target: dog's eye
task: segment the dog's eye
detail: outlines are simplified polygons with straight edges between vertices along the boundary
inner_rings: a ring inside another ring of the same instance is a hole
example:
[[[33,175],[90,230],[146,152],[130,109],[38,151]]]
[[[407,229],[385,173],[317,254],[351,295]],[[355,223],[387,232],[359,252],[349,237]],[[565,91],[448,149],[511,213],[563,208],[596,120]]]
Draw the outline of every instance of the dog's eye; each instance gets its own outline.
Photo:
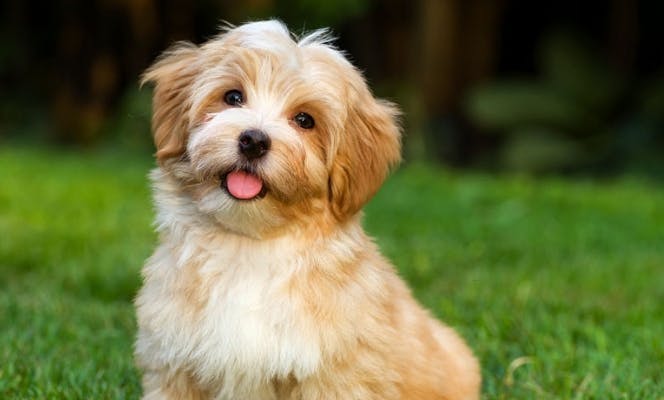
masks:
[[[233,106],[241,106],[243,103],[243,97],[242,93],[238,90],[231,90],[227,92],[226,92],[224,96],[224,100],[226,104]]]
[[[299,112],[294,118],[295,123],[300,127],[303,129],[307,129],[307,130],[311,129],[315,126],[315,122],[313,118],[308,114],[303,112]]]

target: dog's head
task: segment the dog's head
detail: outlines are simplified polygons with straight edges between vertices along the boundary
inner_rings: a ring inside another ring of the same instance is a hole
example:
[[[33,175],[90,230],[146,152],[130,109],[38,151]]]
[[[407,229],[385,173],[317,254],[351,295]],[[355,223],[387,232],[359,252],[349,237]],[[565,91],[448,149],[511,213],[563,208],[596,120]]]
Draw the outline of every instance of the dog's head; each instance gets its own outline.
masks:
[[[191,44],[178,44],[163,54],[145,74],[142,81],[154,83],[153,128],[158,163],[163,171],[176,179],[180,186],[197,204],[198,210],[209,215],[231,230],[256,234],[316,215],[340,223],[356,214],[378,189],[390,170],[400,159],[400,134],[396,119],[398,111],[392,104],[374,98],[360,73],[332,46],[326,31],[317,31],[298,40],[279,21],[252,22],[229,30],[199,47]]]

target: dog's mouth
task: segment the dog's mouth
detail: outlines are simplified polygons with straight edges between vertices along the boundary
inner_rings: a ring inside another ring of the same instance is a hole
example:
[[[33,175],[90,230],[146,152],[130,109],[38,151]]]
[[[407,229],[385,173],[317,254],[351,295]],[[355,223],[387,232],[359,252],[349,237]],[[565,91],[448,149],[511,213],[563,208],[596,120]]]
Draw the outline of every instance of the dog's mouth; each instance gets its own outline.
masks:
[[[252,200],[265,197],[267,190],[266,186],[263,180],[256,174],[246,170],[234,170],[232,171],[220,174],[221,182],[221,186],[229,195],[238,200]]]

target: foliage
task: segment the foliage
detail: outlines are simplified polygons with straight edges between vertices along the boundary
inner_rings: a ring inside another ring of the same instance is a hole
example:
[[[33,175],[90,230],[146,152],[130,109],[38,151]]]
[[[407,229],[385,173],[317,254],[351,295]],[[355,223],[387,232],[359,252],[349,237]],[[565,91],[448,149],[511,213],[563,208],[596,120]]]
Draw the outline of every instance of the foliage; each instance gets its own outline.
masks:
[[[104,138],[112,148],[116,146],[135,151],[140,151],[147,154],[153,151],[153,145],[151,131],[151,109],[152,90],[148,86],[141,88],[136,86],[126,92],[122,97],[114,118],[108,120],[104,129]]]
[[[416,165],[405,167],[390,179],[367,208],[365,220],[367,227],[413,288],[416,296],[438,316],[460,331],[476,352],[483,366],[484,399],[572,398],[661,398],[664,394],[664,325],[660,324],[664,309],[664,249],[661,245],[661,228],[664,224],[664,189],[628,179],[602,183],[453,174]],[[132,344],[135,326],[131,300],[139,284],[139,268],[156,241],[151,226],[151,208],[146,176],[152,161],[129,154],[58,152],[15,147],[0,149],[0,359],[0,398],[99,399],[138,398],[140,381],[132,360]]]
[[[336,25],[343,21],[357,16],[367,11],[371,2],[376,0],[296,0],[294,1],[277,1],[274,9],[275,15],[285,16],[288,20],[297,21],[306,21],[307,25],[305,28],[309,29]],[[297,29],[296,25],[292,27]]]
[[[661,160],[657,155],[664,147],[664,125],[661,112],[664,95],[664,87],[656,77],[644,81],[645,90],[631,89],[626,77],[611,69],[592,47],[576,34],[557,32],[547,37],[541,47],[540,62],[541,78],[534,80],[500,80],[477,87],[469,94],[466,104],[467,114],[476,126],[503,137],[503,145],[500,157],[503,167],[522,171],[543,172],[600,167],[610,163],[629,163],[660,160],[655,163],[661,170]],[[635,108],[625,107],[635,97]]]

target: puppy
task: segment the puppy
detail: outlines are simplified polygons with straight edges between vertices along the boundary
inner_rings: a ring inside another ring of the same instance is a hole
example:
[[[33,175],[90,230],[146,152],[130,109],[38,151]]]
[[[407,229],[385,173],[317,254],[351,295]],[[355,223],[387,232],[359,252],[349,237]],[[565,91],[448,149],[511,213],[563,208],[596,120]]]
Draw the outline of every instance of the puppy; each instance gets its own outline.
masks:
[[[263,21],[230,28],[200,47],[182,42],[164,53],[142,78],[154,85],[153,128],[158,168],[152,172],[159,246],[143,268],[144,284],[136,299],[138,327],[135,355],[143,376],[144,399],[475,399],[479,397],[480,376],[478,363],[462,339],[450,328],[440,324],[417,304],[406,286],[361,227],[361,208],[374,194],[400,157],[400,136],[395,105],[374,98],[359,72],[332,46],[327,31],[318,31],[297,39],[278,21]]]

